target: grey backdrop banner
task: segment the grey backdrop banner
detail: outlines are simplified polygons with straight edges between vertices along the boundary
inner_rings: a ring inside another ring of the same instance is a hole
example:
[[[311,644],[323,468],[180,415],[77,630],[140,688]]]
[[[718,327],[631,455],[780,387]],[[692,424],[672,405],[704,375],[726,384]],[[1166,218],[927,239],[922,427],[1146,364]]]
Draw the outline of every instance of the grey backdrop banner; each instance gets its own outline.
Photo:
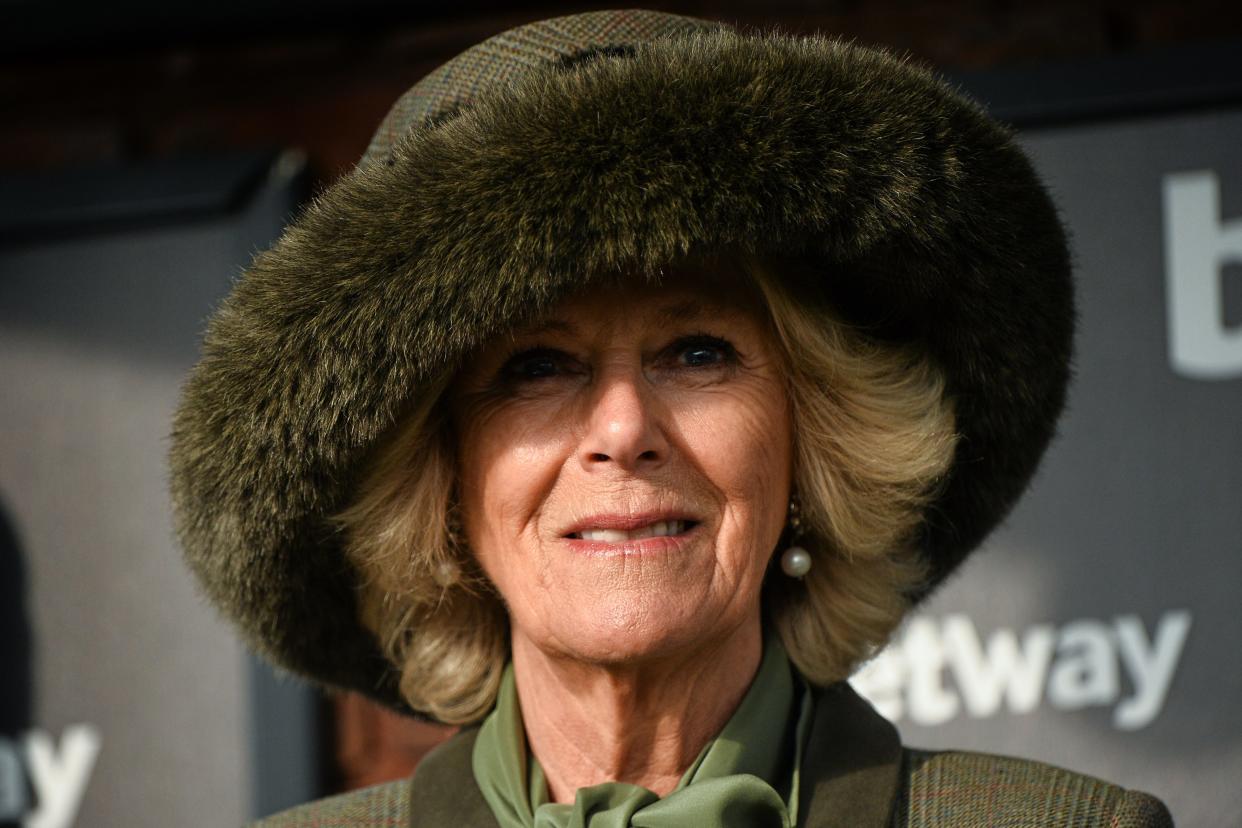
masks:
[[[1242,111],[1221,112],[1029,132],[1024,138],[1072,230],[1078,268],[1080,311],[1077,370],[1066,417],[1034,485],[1007,522],[950,583],[904,626],[892,645],[853,680],[916,746],[970,748],[1037,758],[1158,794],[1170,805],[1179,826],[1242,825],[1242,614],[1238,612],[1242,565]]]
[[[0,726],[0,822],[34,828],[238,825],[256,814],[307,799],[314,791],[315,746],[306,744],[307,722],[294,720],[300,701],[252,670],[235,635],[200,595],[173,539],[166,477],[167,436],[180,385],[198,354],[198,340],[207,315],[254,252],[277,236],[296,198],[298,164],[279,163],[229,211],[197,211],[191,217],[145,216],[121,224],[103,209],[101,225],[0,247],[0,501],[0,640],[6,644],[0,670],[0,700],[7,708]],[[203,176],[201,164],[160,167],[169,194]],[[119,170],[112,188],[131,200],[137,185]],[[288,775],[308,768],[307,785],[290,790]],[[260,741],[276,724],[289,729]],[[251,712],[252,702],[280,713]],[[284,775],[263,773],[279,761]],[[256,791],[256,779],[277,779]]]

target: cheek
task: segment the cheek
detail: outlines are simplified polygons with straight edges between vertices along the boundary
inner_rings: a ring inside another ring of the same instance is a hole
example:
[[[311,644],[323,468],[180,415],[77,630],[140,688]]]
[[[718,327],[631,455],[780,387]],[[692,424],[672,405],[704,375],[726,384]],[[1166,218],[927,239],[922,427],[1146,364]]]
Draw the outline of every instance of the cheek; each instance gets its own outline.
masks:
[[[503,593],[506,589],[497,576],[525,569],[503,565],[505,560],[524,554],[523,538],[532,538],[537,529],[540,508],[562,465],[564,432],[546,427],[551,419],[532,417],[521,412],[483,414],[465,421],[459,428],[458,459],[459,503],[464,531],[472,552],[483,569]]]
[[[722,540],[727,542],[722,554],[734,559],[731,566],[762,572],[784,525],[792,473],[792,431],[783,389],[779,383],[765,382],[730,393],[699,407],[684,429],[685,441],[697,464],[721,495],[723,510]]]

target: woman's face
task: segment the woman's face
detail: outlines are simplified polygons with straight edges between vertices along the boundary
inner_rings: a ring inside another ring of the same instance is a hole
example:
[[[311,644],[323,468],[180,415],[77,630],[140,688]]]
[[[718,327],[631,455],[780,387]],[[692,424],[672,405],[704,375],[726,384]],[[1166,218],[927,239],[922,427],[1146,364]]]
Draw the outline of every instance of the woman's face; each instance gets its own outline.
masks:
[[[756,300],[683,274],[658,286],[598,287],[560,303],[541,321],[496,341],[471,359],[457,380],[452,397],[463,525],[473,553],[506,602],[515,637],[523,637],[547,653],[593,663],[633,662],[702,648],[759,619],[760,586],[786,517],[791,475],[791,423],[780,358]]]

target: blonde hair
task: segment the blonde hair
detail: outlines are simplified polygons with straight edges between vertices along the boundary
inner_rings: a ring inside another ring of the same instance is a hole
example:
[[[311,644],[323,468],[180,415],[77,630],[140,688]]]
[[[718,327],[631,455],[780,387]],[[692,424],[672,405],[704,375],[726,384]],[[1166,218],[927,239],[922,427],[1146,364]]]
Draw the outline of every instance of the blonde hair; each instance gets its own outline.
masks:
[[[742,268],[767,302],[773,332],[785,359],[794,428],[794,484],[804,536],[798,540],[810,550],[815,564],[799,585],[773,569],[764,587],[764,611],[779,632],[792,661],[811,682],[824,685],[843,678],[886,642],[908,607],[908,597],[927,575],[915,545],[923,513],[952,462],[956,439],[953,411],[941,372],[919,348],[876,341],[824,309],[798,302],[762,261],[743,257]],[[400,673],[400,691],[411,707],[447,723],[467,723],[490,711],[508,653],[508,619],[500,599],[466,550],[455,516],[454,459],[443,399],[449,377],[420,397],[365,470],[355,501],[336,518],[344,531],[346,555],[361,573],[361,616]]]
[[[760,262],[744,262],[767,300],[773,327],[787,359],[787,389],[794,412],[794,487],[814,563],[800,588],[790,588],[769,576],[765,593],[767,617],[776,625],[791,660],[810,681],[823,685],[847,677],[857,665],[884,645],[908,608],[909,596],[925,583],[927,566],[915,547],[922,518],[952,463],[957,440],[952,402],[946,395],[943,373],[919,347],[872,339],[823,308],[797,301]]]

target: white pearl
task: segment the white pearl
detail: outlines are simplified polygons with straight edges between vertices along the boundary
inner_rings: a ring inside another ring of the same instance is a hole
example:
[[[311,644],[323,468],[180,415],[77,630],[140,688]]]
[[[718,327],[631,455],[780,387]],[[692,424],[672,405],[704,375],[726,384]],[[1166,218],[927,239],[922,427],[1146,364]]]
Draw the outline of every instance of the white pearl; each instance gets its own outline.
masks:
[[[796,578],[801,578],[808,573],[812,565],[811,555],[802,547],[795,546],[788,548],[781,556],[781,567],[786,575]]]

